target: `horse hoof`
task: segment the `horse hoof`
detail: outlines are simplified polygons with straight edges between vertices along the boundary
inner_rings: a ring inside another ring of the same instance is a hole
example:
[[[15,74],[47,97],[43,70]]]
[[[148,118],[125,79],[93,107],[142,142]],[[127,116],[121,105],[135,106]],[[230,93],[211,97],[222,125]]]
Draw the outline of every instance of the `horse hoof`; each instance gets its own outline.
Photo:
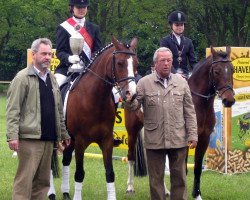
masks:
[[[169,191],[165,193],[165,197],[167,198],[170,197],[170,192]]]
[[[127,189],[126,194],[131,195],[132,195],[136,192],[133,190],[128,190]]]
[[[201,196],[200,195],[196,197],[195,200],[202,200]]]
[[[122,140],[120,139],[114,138],[113,141],[113,146],[116,147],[118,147],[121,143],[122,145]]]
[[[63,200],[71,200],[69,193],[63,193]]]
[[[54,194],[50,194],[48,197],[49,200],[56,200],[56,195]]]

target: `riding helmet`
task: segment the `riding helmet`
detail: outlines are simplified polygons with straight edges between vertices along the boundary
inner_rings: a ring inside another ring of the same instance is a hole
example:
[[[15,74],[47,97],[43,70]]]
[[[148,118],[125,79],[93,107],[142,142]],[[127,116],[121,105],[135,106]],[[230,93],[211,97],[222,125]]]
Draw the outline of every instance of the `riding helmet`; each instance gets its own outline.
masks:
[[[178,23],[186,23],[186,18],[185,14],[181,11],[173,11],[168,17],[169,24]]]
[[[69,5],[72,6],[85,7],[89,6],[89,0],[69,0]]]

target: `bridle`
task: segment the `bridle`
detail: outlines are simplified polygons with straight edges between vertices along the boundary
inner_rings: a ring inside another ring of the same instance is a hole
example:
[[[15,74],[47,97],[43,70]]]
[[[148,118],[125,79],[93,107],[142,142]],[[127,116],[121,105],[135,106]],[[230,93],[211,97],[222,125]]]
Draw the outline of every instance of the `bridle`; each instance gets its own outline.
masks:
[[[113,86],[115,86],[119,84],[117,83],[123,82],[129,80],[135,80],[135,77],[130,77],[122,78],[118,80],[117,79],[115,75],[115,69],[116,57],[114,57],[118,54],[123,54],[130,55],[134,56],[135,54],[135,53],[127,51],[114,51],[112,54],[112,78]]]
[[[211,85],[213,89],[214,92],[207,95],[203,95],[199,93],[192,91],[190,92],[193,94],[200,97],[204,98],[208,100],[213,97],[217,95],[220,99],[221,97],[227,90],[231,90],[233,93],[234,95],[234,91],[232,85],[229,83],[227,83],[223,86],[219,88],[217,86],[215,80],[214,82],[213,72],[214,66],[212,66],[216,63],[220,63],[221,62],[223,63],[232,62],[228,59],[222,59],[224,60],[220,60],[214,61],[212,62],[211,67],[209,71],[209,85]]]
[[[135,53],[128,51],[122,51],[115,50],[112,54],[111,72],[111,80],[109,80],[101,76],[92,70],[91,69],[89,66],[84,69],[86,73],[86,71],[87,71],[93,74],[100,79],[109,85],[113,86],[111,87],[116,87],[117,90],[121,97],[122,97],[122,89],[124,89],[120,87],[119,84],[120,83],[128,80],[129,82],[131,81],[135,81],[135,77],[130,77],[122,78],[117,80],[117,78],[115,74],[116,64],[115,66],[116,60],[116,56],[117,54],[121,54],[132,55],[132,56],[136,55]]]

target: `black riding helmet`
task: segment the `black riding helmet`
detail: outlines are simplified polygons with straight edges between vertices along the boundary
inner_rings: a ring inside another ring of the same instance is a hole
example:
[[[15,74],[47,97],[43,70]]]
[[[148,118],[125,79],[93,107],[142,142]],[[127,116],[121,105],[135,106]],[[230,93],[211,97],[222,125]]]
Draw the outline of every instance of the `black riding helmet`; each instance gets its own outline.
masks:
[[[186,18],[185,14],[181,11],[173,11],[168,17],[168,21],[171,26],[173,23],[186,23]]]
[[[69,6],[85,7],[88,7],[89,5],[89,0],[69,0]]]

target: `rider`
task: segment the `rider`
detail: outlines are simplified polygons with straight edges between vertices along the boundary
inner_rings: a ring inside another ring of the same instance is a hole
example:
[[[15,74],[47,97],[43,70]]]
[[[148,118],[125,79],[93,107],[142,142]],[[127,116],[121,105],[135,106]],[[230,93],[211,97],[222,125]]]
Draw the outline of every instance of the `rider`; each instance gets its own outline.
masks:
[[[56,50],[56,54],[60,61],[59,65],[55,71],[55,76],[60,87],[64,82],[65,82],[68,74],[68,70],[71,65],[82,61],[81,65],[85,64],[89,62],[93,53],[99,50],[102,44],[100,37],[100,27],[88,21],[85,17],[88,11],[89,4],[89,0],[69,0],[69,8],[70,12],[73,16],[62,23],[58,26],[56,36],[56,44],[57,48]],[[72,55],[70,47],[70,37],[78,32],[79,32],[84,39],[84,45],[83,50],[80,55]]]
[[[98,51],[102,46],[100,34],[100,30],[99,26],[88,21],[85,17],[88,11],[89,4],[89,0],[69,0],[69,10],[72,15],[72,17],[68,19],[59,25],[57,29],[56,36],[56,54],[60,62],[59,66],[55,70],[55,77],[60,87],[66,81],[68,74],[69,67],[73,64],[80,62],[82,67],[87,64],[90,60],[94,52]],[[84,45],[83,50],[80,55],[75,55],[71,52],[70,43],[70,37],[79,32],[84,39]],[[52,200],[56,199],[55,188],[51,186],[48,194],[48,199]],[[118,146],[121,144],[121,140],[114,138],[114,146]],[[53,182],[53,176],[51,171],[51,185],[52,186]],[[74,72],[79,72],[79,69],[72,68]]]
[[[186,21],[186,17],[184,13],[180,11],[174,11],[168,16],[168,20],[171,30],[172,28],[172,33],[165,37],[160,41],[160,46],[169,48],[172,51],[173,55],[173,63],[172,72],[175,73],[179,73],[186,78],[188,78],[190,73],[194,67],[194,66],[197,62],[194,51],[194,47],[191,39],[188,38],[183,35]],[[189,67],[188,65],[189,62]]]

